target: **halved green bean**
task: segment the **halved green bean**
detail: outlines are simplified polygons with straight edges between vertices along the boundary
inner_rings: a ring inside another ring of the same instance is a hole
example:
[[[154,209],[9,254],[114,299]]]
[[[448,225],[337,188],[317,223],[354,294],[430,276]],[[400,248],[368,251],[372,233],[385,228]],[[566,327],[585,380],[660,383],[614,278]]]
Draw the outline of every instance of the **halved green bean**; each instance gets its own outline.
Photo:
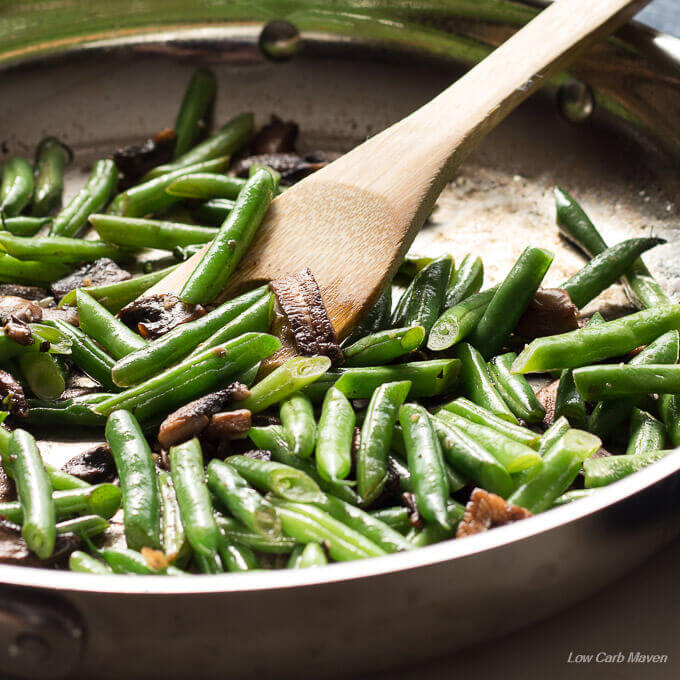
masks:
[[[405,400],[411,387],[410,381],[384,383],[375,390],[370,401],[362,428],[357,461],[357,485],[358,491],[364,502],[368,503],[377,497],[385,484],[387,472],[387,460],[393,430],[398,417],[398,412]]]
[[[190,554],[191,550],[187,541],[173,484],[171,474],[164,470],[158,470],[157,475],[159,497],[161,509],[161,542],[164,553],[170,562],[174,564],[178,563],[183,564]]]
[[[69,556],[69,568],[72,572],[95,574],[114,574],[113,569],[106,563],[99,560],[84,552],[76,550]]]
[[[499,287],[495,286],[479,293],[474,294],[444,311],[432,327],[427,344],[428,349],[435,351],[441,351],[447,349],[469,336],[479,323]]]
[[[30,425],[52,427],[63,427],[67,426],[84,427],[99,427],[105,424],[105,416],[92,412],[91,408],[97,401],[101,401],[113,395],[109,394],[88,394],[65,400],[46,402],[35,399],[28,399],[29,411],[23,422]]]
[[[34,181],[32,168],[28,161],[20,157],[14,157],[4,163],[2,173],[2,182],[0,186],[0,212],[9,217],[17,215],[30,203],[34,189]]]
[[[165,189],[179,177],[196,172],[214,173],[221,172],[226,166],[229,159],[225,156],[218,158],[182,167],[143,182],[117,195],[109,205],[107,213],[115,215],[130,217],[141,217],[167,208],[178,202],[181,198],[167,193]],[[99,212],[99,208],[91,210],[89,214]]]
[[[367,335],[373,334],[385,330],[389,327],[390,321],[392,302],[392,287],[388,286],[371,309],[351,333],[343,342],[343,347],[351,345]]]
[[[351,451],[354,428],[356,419],[351,404],[345,395],[333,386],[327,393],[324,400],[318,426],[316,448],[316,464],[319,474],[324,478],[331,481],[336,481],[344,479],[348,476],[351,468]]]
[[[537,448],[542,435],[520,425],[515,425],[495,415],[467,399],[460,397],[449,403],[441,407],[441,408],[464,418],[475,423],[486,426],[499,432],[523,444],[532,448]]]
[[[680,329],[680,305],[663,305],[646,309],[612,321],[561,334],[539,338],[533,341],[525,348],[512,365],[512,371],[516,373],[529,373],[584,366],[600,360],[620,356],[652,341],[668,331]]]
[[[274,537],[264,536],[251,531],[235,519],[216,513],[215,518],[221,533],[236,544],[242,546],[246,546],[263,553],[280,554],[289,554],[298,543],[295,539],[285,535]]]
[[[209,199],[213,209],[220,207],[225,213],[225,219],[236,203],[226,203],[216,204],[215,201],[222,200],[236,199],[246,184],[247,180],[229,175],[192,172],[176,179],[166,188],[166,192],[172,196],[188,199]]]
[[[72,158],[72,154],[66,146],[54,137],[46,137],[39,144],[36,150],[34,173],[35,182],[32,207],[31,211],[33,216],[46,216],[61,205],[62,198],[64,169],[66,165]]]
[[[90,214],[100,211],[109,201],[115,190],[118,177],[118,172],[114,162],[109,159],[102,159],[95,163],[87,183],[61,211],[54,218],[49,233],[53,236],[65,236],[70,237],[74,236],[87,224],[87,220]]]
[[[484,270],[483,263],[480,257],[467,254],[455,270],[445,294],[444,301],[444,309],[448,309],[462,302],[479,291],[483,282],[484,274]]]
[[[426,334],[424,326],[415,326],[385,330],[364,337],[344,349],[345,365],[349,367],[364,366],[375,366],[386,364],[415,350],[422,345]]]
[[[446,507],[446,500],[449,494],[449,487],[443,464],[443,456],[438,438],[426,410],[417,404],[405,404],[399,408],[399,421],[403,430],[404,441],[408,458],[408,466],[411,473],[413,488],[419,512],[427,522],[436,523],[444,529],[450,528]]]
[[[579,308],[583,307],[603,291],[622,277],[631,267],[641,254],[658,245],[666,243],[665,239],[653,237],[645,237],[626,240],[606,249],[594,257],[578,272],[561,284],[560,288],[566,290],[574,304]]]
[[[102,533],[110,527],[109,522],[105,519],[97,515],[86,515],[57,523],[55,528],[57,534],[73,533],[80,537],[97,535]]]
[[[259,300],[267,295],[267,288],[263,286],[222,304],[214,310],[194,321],[181,324],[150,343],[145,343],[139,350],[131,352],[117,361],[113,367],[112,376],[115,383],[121,386],[129,386],[146,379],[189,355],[200,353],[214,344],[196,351],[200,343],[223,330],[240,315],[255,306],[254,317],[256,321],[265,314],[268,322],[269,296],[264,303],[268,307],[256,306]],[[237,336],[229,336],[230,328],[224,334],[224,341],[232,339]],[[243,332],[239,323],[233,330]],[[255,322],[254,326],[261,325]]]
[[[124,520],[125,534],[128,546],[134,549],[145,547],[161,548],[161,536],[160,532],[161,514],[159,495],[153,458],[149,445],[137,421],[129,411],[119,410],[111,413],[106,424],[106,437],[116,464],[123,494]]]
[[[235,201],[228,199],[222,199],[218,198],[205,201],[194,208],[193,213],[197,221],[216,227],[220,226],[225,220],[235,205]]]
[[[664,394],[660,395],[658,404],[661,418],[666,428],[670,443],[674,446],[680,446],[680,395],[672,394]]]
[[[31,236],[38,232],[42,227],[51,222],[51,218],[47,217],[35,217],[17,216],[10,219],[0,215],[0,224],[4,230],[18,236]]]
[[[321,545],[316,542],[310,542],[305,545],[298,545],[291,554],[287,568],[294,569],[324,566],[328,563],[326,555]]]
[[[235,467],[214,458],[207,467],[207,479],[208,487],[229,511],[235,517],[251,530],[264,535],[277,536],[281,534],[281,524],[273,506],[250,486],[246,480],[237,471]]]
[[[243,572],[258,569],[259,565],[256,555],[251,548],[237,543],[220,534],[219,541],[219,553],[225,568],[230,572]]]
[[[513,424],[518,424],[517,419],[496,389],[491,377],[487,366],[481,354],[471,345],[465,342],[459,344],[456,348],[456,356],[461,362],[460,381],[465,394],[471,401],[497,416]]]
[[[335,384],[336,389],[342,392],[350,399],[363,399],[370,398],[376,388],[386,382],[394,382],[408,380],[412,383],[409,397],[414,398],[436,396],[445,392],[455,384],[460,370],[460,361],[456,358],[405,363],[396,365],[377,367],[360,367],[341,370],[339,378]]]
[[[7,456],[2,455],[6,470],[8,462],[16,487],[23,514],[22,527],[22,535],[28,547],[42,559],[48,558],[53,552],[56,534],[56,516],[54,502],[52,498],[52,488],[38,448],[34,438],[26,431],[17,428],[10,436],[7,447]]]
[[[200,132],[200,126],[206,117],[215,97],[217,84],[215,76],[209,69],[200,68],[195,70],[186,90],[176,119],[175,126],[176,139],[173,157],[175,159],[179,158],[193,146]]]
[[[70,270],[70,266],[57,262],[44,262],[19,259],[1,251],[0,256],[0,282],[28,285],[43,286],[65,276]]]
[[[575,479],[584,461],[588,464],[587,459],[600,447],[600,440],[593,435],[579,430],[569,430],[545,455],[533,473],[515,491],[508,499],[509,503],[523,507],[535,514],[547,510],[560,495],[565,492]]]
[[[646,467],[668,455],[677,454],[676,449],[666,450],[659,450],[645,451],[631,455],[619,455],[586,460],[583,466],[585,471],[585,487],[589,489],[606,486],[615,482]]]
[[[43,400],[50,400],[57,399],[64,391],[66,387],[66,371],[52,354],[41,352],[26,352],[18,357],[18,364],[24,378],[35,396]]]
[[[293,357],[277,368],[251,388],[249,397],[239,403],[239,408],[247,409],[254,413],[259,412],[279,402],[313,382],[330,368],[331,363],[329,358],[324,356],[315,357]]]
[[[293,453],[308,458],[313,453],[316,441],[316,423],[313,405],[310,399],[301,392],[296,392],[280,402],[280,416],[285,435],[289,446]]]
[[[487,358],[497,354],[502,348],[535,294],[554,257],[551,252],[538,248],[528,247],[522,253],[503,282],[499,286],[478,324],[472,332],[470,342]]]
[[[89,217],[90,222],[103,240],[116,245],[131,248],[151,248],[167,250],[172,250],[176,247],[207,243],[215,237],[218,229],[162,220],[126,217],[104,214],[94,214]]]
[[[119,359],[147,345],[147,341],[139,335],[133,332],[98,302],[82,289],[77,289],[76,296],[80,326],[85,333],[104,347],[114,358]]]
[[[523,375],[511,373],[510,368],[516,357],[515,353],[512,352],[494,357],[488,365],[491,377],[494,382],[494,387],[515,416],[529,423],[540,423],[545,416],[545,410],[537,398],[532,387]]]
[[[633,410],[631,418],[631,436],[626,451],[626,455],[632,455],[642,453],[646,451],[663,449],[666,441],[666,431],[663,423],[658,420],[648,413],[637,408]]]
[[[185,283],[179,295],[184,302],[207,304],[217,296],[247,250],[268,209],[273,197],[274,189],[271,173],[261,170],[251,177],[239,195],[234,207]]]
[[[433,424],[438,436],[445,459],[468,480],[473,482],[487,490],[505,498],[511,493],[514,487],[512,478],[505,468],[475,440],[470,437],[459,427],[443,420],[435,418]]]
[[[395,506],[372,511],[370,514],[396,531],[403,535],[407,534],[411,530],[412,526],[410,519],[410,512],[405,506]]]
[[[164,412],[166,413],[198,397],[219,386],[273,353],[280,347],[280,341],[272,336],[261,333],[246,333],[228,342],[191,357],[153,377],[103,401],[96,404],[92,407],[95,412],[106,415],[119,408],[123,408],[133,411],[140,421]]]
[[[582,367],[574,370],[574,378],[576,386],[580,393],[586,401],[603,400],[609,400],[617,397],[632,396],[642,396],[647,394],[676,393],[680,392],[680,365],[651,364],[647,365],[604,365]]]
[[[184,153],[171,163],[155,167],[145,176],[145,180],[167,175],[179,170],[185,169],[194,165],[220,157],[230,156],[244,146],[249,140],[253,131],[254,120],[252,113],[244,113],[233,118],[215,133],[205,140]]]
[[[187,442],[170,448],[169,455],[172,478],[187,538],[194,551],[211,558],[217,555],[219,531],[214,517],[210,495],[204,477],[203,456],[199,440],[195,438]]]
[[[440,410],[434,417],[459,428],[486,450],[504,466],[509,473],[514,473],[532,467],[542,460],[536,451],[490,427],[470,421],[446,410]]]

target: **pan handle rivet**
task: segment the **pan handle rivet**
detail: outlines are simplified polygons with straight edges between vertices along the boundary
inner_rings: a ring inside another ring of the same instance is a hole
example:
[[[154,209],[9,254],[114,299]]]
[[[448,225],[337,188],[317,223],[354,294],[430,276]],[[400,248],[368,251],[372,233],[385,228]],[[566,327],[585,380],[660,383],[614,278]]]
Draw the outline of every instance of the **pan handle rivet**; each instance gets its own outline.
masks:
[[[299,31],[294,25],[287,21],[283,20],[272,20],[265,25],[259,37],[259,47],[264,56],[273,61],[286,61],[298,54],[301,46],[301,40]]]
[[[568,122],[575,123],[581,123],[588,119],[593,113],[595,106],[595,100],[592,90],[588,84],[576,79],[571,79],[560,86],[557,95],[557,101],[559,110],[562,115]]]

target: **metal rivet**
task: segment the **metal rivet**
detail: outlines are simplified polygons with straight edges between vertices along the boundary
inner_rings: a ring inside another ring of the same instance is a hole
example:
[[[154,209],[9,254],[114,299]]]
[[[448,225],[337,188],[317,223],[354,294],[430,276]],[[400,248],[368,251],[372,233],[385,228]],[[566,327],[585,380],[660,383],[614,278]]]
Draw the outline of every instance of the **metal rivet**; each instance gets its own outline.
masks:
[[[268,58],[275,61],[285,61],[290,59],[299,52],[301,44],[301,38],[298,30],[294,25],[287,21],[283,20],[273,20],[265,25],[260,35],[259,42],[259,47],[262,53]]]
[[[558,107],[563,117],[568,121],[572,123],[581,123],[588,119],[592,114],[595,106],[594,95],[589,85],[579,80],[573,79],[564,83],[559,89],[557,96]]]

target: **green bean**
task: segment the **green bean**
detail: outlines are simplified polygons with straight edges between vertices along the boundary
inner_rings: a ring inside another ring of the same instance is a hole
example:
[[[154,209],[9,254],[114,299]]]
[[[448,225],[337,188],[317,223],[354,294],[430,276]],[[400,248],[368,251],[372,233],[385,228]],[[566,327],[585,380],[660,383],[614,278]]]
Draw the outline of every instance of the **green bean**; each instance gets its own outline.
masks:
[[[107,564],[95,558],[84,552],[76,550],[69,556],[69,568],[72,572],[95,574],[114,574],[113,569]]]
[[[595,491],[591,489],[574,489],[564,493],[556,499],[551,507],[559,507],[581,499],[591,497]]]
[[[80,537],[97,535],[102,533],[110,527],[109,522],[105,519],[97,515],[86,515],[57,523],[55,528],[57,534],[61,534],[72,533]]]
[[[666,441],[666,432],[664,424],[646,412],[636,408],[633,411],[631,418],[631,436],[626,451],[626,455],[635,455],[646,451],[663,449]]]
[[[45,350],[50,353],[57,354],[62,354],[69,353],[71,347],[69,339],[57,330],[43,324],[31,323],[29,327],[31,331],[31,340],[30,344],[24,345],[18,343],[11,336],[6,333],[4,329],[0,329],[0,362],[5,362],[15,357],[28,353],[37,353]]]
[[[557,212],[557,222],[560,233],[571,242],[575,244],[591,257],[595,256],[606,250],[607,246],[599,233],[579,204],[565,191],[557,186],[555,193]],[[627,287],[640,306],[647,307],[669,304],[671,300],[651,275],[649,271],[639,257],[633,264],[626,277]]]
[[[354,428],[356,420],[354,412],[350,403],[346,396],[333,386],[327,393],[324,400],[318,426],[316,448],[316,462],[318,473],[324,478],[330,481],[338,481],[346,478],[349,474],[351,467],[351,451]]]
[[[247,319],[254,317],[255,322],[251,325],[261,330],[263,313],[268,323],[270,298],[264,301],[265,307],[256,304],[267,295],[267,287],[261,287],[253,291],[226,302],[207,314],[193,321],[179,325],[155,340],[128,354],[115,363],[112,373],[113,381],[120,386],[128,386],[146,379],[156,374],[161,370],[192,354],[196,354],[211,348],[214,344],[198,349],[200,343],[205,341],[213,335],[229,327],[224,333],[224,340],[231,340],[239,334],[229,336],[232,331],[241,331],[242,323],[231,325],[231,322],[254,307],[255,314],[248,314]]]
[[[199,440],[195,438],[187,442],[170,448],[169,455],[172,478],[187,539],[195,552],[200,553],[208,558],[212,558],[217,555],[219,531],[213,515],[212,503],[204,477],[203,456]]]
[[[147,345],[147,341],[127,327],[98,302],[82,289],[78,289],[76,295],[80,327],[85,333],[104,347],[114,358],[119,359]]]
[[[22,374],[34,395],[40,399],[45,400],[57,399],[64,391],[66,387],[66,372],[52,354],[40,352],[27,352],[18,357],[18,364]]]
[[[234,201],[227,199],[218,199],[220,198],[206,201],[200,204],[195,208],[193,213],[196,219],[202,222],[206,222],[210,225],[214,226],[218,226],[222,224],[234,206]],[[180,182],[184,180],[176,180]]]
[[[392,432],[396,423],[399,409],[403,404],[411,387],[410,380],[400,382],[384,383],[375,390],[370,401],[362,428],[357,461],[357,475],[358,491],[364,502],[369,503],[379,495],[385,483],[387,474],[387,458],[390,447]]]
[[[390,323],[391,310],[392,304],[392,287],[388,286],[368,313],[343,342],[343,347],[351,345],[358,341],[365,336],[379,332],[387,329]]]
[[[513,424],[495,415],[467,399],[460,397],[449,403],[441,407],[441,408],[464,418],[475,423],[486,426],[499,432],[523,444],[532,448],[537,448],[540,440],[540,434],[522,426]]]
[[[52,488],[39,451],[34,438],[26,431],[17,428],[11,435],[7,444],[7,454],[2,455],[5,468],[14,479],[23,515],[22,526],[22,535],[28,547],[42,559],[48,558],[53,552],[56,533],[56,513],[52,493]]]
[[[178,170],[182,170],[202,162],[206,162],[219,157],[226,157],[235,153],[247,143],[252,135],[254,122],[252,113],[244,113],[232,119],[211,136],[178,157],[171,163],[154,167],[143,179],[150,179],[170,174]]]
[[[235,467],[215,459],[210,462],[207,469],[207,482],[209,488],[232,515],[242,522],[245,526],[254,532],[275,537],[281,534],[281,524],[274,508],[268,501],[260,496],[237,471]]]
[[[173,266],[123,281],[99,286],[89,286],[79,289],[84,291],[109,311],[115,314],[123,307],[134,300],[173,271],[177,265]],[[67,305],[72,305],[76,304],[77,289],[74,289],[61,298],[58,306],[61,308]]]
[[[330,495],[325,495],[322,500],[314,503],[336,520],[340,522],[369,539],[387,553],[392,553],[411,549],[411,545],[399,533],[377,518],[352,505]]]
[[[138,423],[130,412],[122,410],[112,412],[106,423],[106,437],[116,464],[120,480],[123,498],[125,536],[129,547],[135,549],[146,547],[161,548],[161,535],[160,531],[161,513],[158,487],[155,472],[155,467],[151,451]]]
[[[472,422],[446,410],[440,410],[434,417],[448,424],[454,425],[464,432],[478,444],[489,452],[511,474],[533,466],[540,462],[541,458],[536,451],[492,428]]]
[[[170,473],[164,470],[157,471],[158,490],[161,512],[161,542],[163,550],[168,560],[174,564],[178,563],[183,564],[190,555],[191,550],[187,541],[175,492]]]
[[[9,217],[17,215],[30,203],[34,189],[34,181],[32,167],[26,159],[19,157],[14,157],[4,163],[0,188],[0,212]]]
[[[660,450],[646,451],[630,455],[619,455],[586,460],[583,466],[585,471],[585,488],[590,489],[609,485],[654,463],[667,455],[677,453],[676,449],[668,450]]]
[[[226,212],[225,217],[233,210],[235,203],[224,203],[216,204],[215,201],[222,200],[236,199],[247,183],[247,180],[228,175],[193,172],[176,179],[166,188],[166,192],[172,196],[187,199],[210,199],[213,210],[217,207]]]
[[[221,534],[219,538],[219,553],[226,570],[230,572],[241,572],[253,570],[259,567],[258,561],[256,556],[252,549],[246,546],[240,545]]]
[[[350,399],[366,399],[371,397],[375,389],[385,382],[394,382],[408,380],[412,383],[409,398],[430,397],[444,393],[455,384],[460,370],[460,361],[456,359],[441,359],[406,363],[397,365],[378,367],[360,367],[341,370],[339,378],[335,384],[335,388],[342,392]]]
[[[469,336],[477,326],[498,289],[498,285],[479,293],[474,294],[453,306],[445,310],[432,327],[427,344],[428,349],[435,351],[441,351],[449,348]]]
[[[91,406],[95,403],[111,396],[110,394],[88,394],[65,400],[49,402],[28,398],[29,412],[22,422],[31,425],[46,427],[55,426],[62,427],[66,426],[85,427],[99,427],[105,424],[105,417],[95,413],[91,410]]]
[[[472,332],[470,341],[486,358],[498,354],[534,296],[554,257],[549,251],[528,246],[522,253],[503,282],[499,286],[478,324]]]
[[[511,352],[494,357],[488,365],[489,371],[495,387],[501,397],[516,417],[530,423],[540,423],[545,416],[545,410],[537,398],[531,386],[523,375],[510,373],[510,368],[516,357],[515,353]]]
[[[291,554],[287,568],[292,569],[307,568],[312,567],[325,566],[328,562],[326,555],[321,545],[316,542],[310,542],[305,545],[298,545]]]
[[[95,163],[87,183],[61,211],[55,216],[48,234],[52,236],[65,236],[70,237],[74,236],[87,224],[87,220],[90,214],[100,211],[109,201],[115,190],[118,177],[118,172],[114,162],[109,159],[102,159]]]
[[[34,173],[35,186],[33,194],[32,215],[41,217],[49,214],[61,205],[62,198],[64,169],[66,165],[72,158],[72,154],[66,146],[54,137],[46,137],[39,144],[36,150]]]
[[[513,491],[513,481],[506,469],[489,453],[473,439],[457,426],[439,419],[433,419],[433,424],[438,436],[445,459],[467,479],[484,488],[505,498]]]
[[[279,554],[289,554],[298,543],[295,539],[284,535],[276,537],[264,536],[256,533],[249,530],[235,519],[229,518],[216,513],[215,518],[221,533],[227,538],[240,546],[245,546],[264,553]]]
[[[402,277],[408,279],[409,283],[423,269],[434,261],[434,257],[423,256],[408,252],[405,256],[397,272],[397,277]]]
[[[207,115],[214,100],[217,86],[215,75],[207,69],[200,68],[195,70],[185,92],[175,123],[176,141],[173,156],[174,160],[179,158],[193,146],[200,132],[200,127]]]
[[[524,507],[534,514],[550,508],[555,500],[568,489],[578,474],[584,460],[596,452],[600,445],[600,440],[593,435],[579,430],[569,430],[560,440],[551,447],[533,473],[514,492],[508,499],[508,503]]]
[[[166,188],[178,178],[194,172],[217,173],[222,171],[228,163],[228,158],[224,156],[215,159],[197,163],[176,169],[143,182],[117,195],[110,204],[107,210],[107,214],[129,217],[139,217],[165,209],[179,202],[180,198],[166,192]],[[98,212],[99,208],[90,211],[89,215]]]
[[[172,252],[174,258],[180,261],[184,261],[188,259],[202,250],[204,244],[193,244],[195,245],[183,246],[174,247]]]
[[[497,416],[513,424],[518,424],[517,419],[499,394],[495,387],[483,357],[473,346],[467,343],[461,343],[456,348],[456,355],[461,361],[460,381],[464,391],[471,401]]]
[[[359,504],[359,498],[351,488],[342,482],[325,480],[319,473],[313,461],[299,456],[291,452],[286,441],[283,430],[280,426],[270,426],[266,427],[251,427],[248,432],[248,436],[258,448],[270,451],[274,460],[287,466],[300,470],[316,482],[322,490],[350,503]],[[241,473],[245,475],[244,469],[240,469]]]
[[[19,259],[0,251],[0,282],[27,285],[43,286],[63,277],[71,270],[67,265],[56,262],[44,262]]]
[[[400,491],[413,493],[412,477],[408,468],[400,458],[393,455],[388,455],[388,467],[391,472],[397,475],[399,481]]]
[[[302,543],[315,542],[323,543],[327,546],[330,557],[337,561],[343,561],[384,555],[385,551],[365,536],[335,519],[323,510],[313,506],[275,498],[271,501],[275,506],[280,517],[285,533]]]
[[[455,270],[445,294],[443,309],[448,309],[459,304],[473,295],[479,292],[484,279],[484,270],[483,263],[480,257],[467,254]]]
[[[574,379],[579,392],[587,401],[600,400],[609,400],[617,397],[630,396],[641,396],[654,393],[675,393],[680,392],[680,365],[651,364],[647,365],[611,365],[605,364],[580,368],[574,371]]]
[[[329,369],[331,364],[330,358],[323,356],[315,357],[293,357],[280,366],[256,384],[250,391],[250,396],[243,401],[239,403],[239,408],[249,409],[253,414],[259,412],[277,403],[303,388],[315,380]]]
[[[680,446],[680,396],[673,394],[664,394],[659,396],[659,409],[661,418],[666,428],[670,443],[674,446]]]
[[[218,229],[162,220],[125,217],[105,214],[94,214],[89,216],[89,221],[103,240],[116,245],[129,248],[152,248],[166,250],[172,250],[176,247],[207,243],[215,237]]]
[[[185,302],[205,304],[213,300],[220,292],[248,248],[268,209],[272,199],[274,188],[271,174],[263,170],[252,176],[239,195],[236,204],[202,257],[185,283],[178,297]]]
[[[579,308],[583,307],[603,291],[618,280],[627,272],[642,253],[658,245],[666,243],[665,239],[653,237],[630,239],[617,244],[603,251],[594,257],[579,271],[562,284],[560,288],[566,290],[574,304]]]
[[[113,392],[118,389],[113,381],[111,373],[114,363],[113,358],[102,349],[78,328],[62,320],[56,320],[46,322],[57,329],[71,340],[71,358],[76,365],[92,378],[98,382],[106,389]]]
[[[552,336],[539,338],[531,342],[521,353],[513,364],[511,371],[517,373],[529,373],[584,366],[600,360],[620,356],[652,341],[668,331],[680,329],[680,305],[665,305],[647,309],[606,323]]]
[[[312,455],[316,441],[316,424],[313,405],[310,399],[299,391],[281,401],[280,408],[280,417],[288,445],[293,453],[307,458]]]
[[[408,465],[419,512],[425,520],[439,525],[444,529],[450,529],[446,508],[446,500],[449,494],[449,487],[443,464],[443,456],[439,440],[426,410],[417,404],[405,404],[399,408],[399,421],[403,430],[404,441],[408,459]]]
[[[554,421],[552,425],[544,432],[540,439],[540,444],[538,450],[539,455],[543,456],[570,428],[568,420],[564,417],[560,417]]]
[[[310,399],[313,404],[321,404],[323,401],[328,390],[331,387],[335,385],[341,375],[340,371],[328,371],[321,376],[314,382],[309,385],[301,391],[303,395]]]
[[[586,404],[576,387],[572,370],[568,369],[563,369],[561,373],[555,400],[555,406],[554,415],[558,418],[563,416],[567,418],[571,426],[583,428],[586,424]]]
[[[119,574],[154,575],[160,572],[150,567],[146,559],[140,552],[126,548],[106,548],[97,551],[97,555],[100,557],[110,566],[114,573]]]
[[[450,499],[447,503],[447,511],[450,525],[450,529],[444,529],[438,525],[434,524],[427,525],[422,529],[413,528],[406,537],[409,542],[416,548],[424,547],[448,539],[455,537],[455,530],[458,524],[464,515],[465,509],[461,504]]]
[[[386,524],[396,531],[403,535],[407,534],[412,527],[409,510],[403,506],[396,506],[372,511],[370,514],[377,519]]]
[[[403,328],[384,330],[364,337],[344,349],[345,365],[349,367],[366,366],[375,366],[389,363],[419,348],[422,344],[426,334],[425,328],[417,325]]]
[[[92,485],[85,481],[75,476],[65,472],[49,464],[43,463],[48,474],[53,489],[58,490],[91,489]]]
[[[626,397],[597,403],[588,419],[588,430],[602,438],[609,435],[622,425],[630,415],[632,409],[638,402],[638,397]],[[659,363],[668,364],[677,363],[680,349],[680,340],[678,331],[670,331],[660,336],[629,361],[630,366]],[[663,395],[660,400],[660,406],[663,413],[663,404],[664,404],[668,395]]]
[[[18,216],[11,218],[7,218],[0,214],[0,223],[2,229],[18,236],[31,236],[38,232],[42,227],[51,222],[51,218],[47,217],[34,217]]]

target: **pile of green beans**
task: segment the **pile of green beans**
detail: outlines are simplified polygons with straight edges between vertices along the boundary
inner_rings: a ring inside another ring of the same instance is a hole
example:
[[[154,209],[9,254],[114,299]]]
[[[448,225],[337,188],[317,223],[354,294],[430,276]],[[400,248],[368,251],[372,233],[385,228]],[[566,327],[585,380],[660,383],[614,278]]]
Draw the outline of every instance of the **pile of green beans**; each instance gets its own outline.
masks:
[[[522,338],[535,310],[534,299],[552,265],[553,253],[534,246],[523,249],[505,277],[486,286],[483,260],[472,252],[456,263],[448,253],[406,256],[394,281],[342,342],[343,359],[334,365],[327,356],[297,356],[262,370],[283,343],[276,336],[282,322],[273,292],[266,284],[225,301],[221,293],[252,242],[279,187],[280,174],[255,163],[246,179],[229,173],[232,157],[246,148],[254,133],[253,114],[237,115],[211,135],[207,129],[218,85],[212,72],[200,68],[192,75],[176,117],[173,156],[115,195],[120,173],[111,159],[97,161],[84,188],[62,207],[63,174],[72,154],[56,137],[46,137],[37,147],[34,166],[19,156],[5,162],[0,183],[0,281],[44,285],[104,256],[122,263],[138,260],[142,249],[164,250],[178,258],[200,251],[200,261],[178,296],[184,304],[208,308],[154,339],[124,325],[117,313],[173,270],[167,266],[112,284],[83,286],[64,295],[58,306],[78,313],[78,327],[58,319],[27,325],[21,343],[11,328],[0,330],[0,362],[27,394],[28,414],[8,418],[12,394],[0,406],[0,461],[17,489],[17,500],[0,502],[0,515],[21,527],[24,542],[40,559],[50,559],[60,533],[77,534],[81,546],[67,558],[70,570],[90,574],[185,575],[323,566],[330,562],[378,557],[461,536],[497,522],[474,505],[471,495],[492,494],[511,519],[571,503],[668,455],[680,444],[680,309],[652,278],[639,256],[665,241],[643,237],[608,246],[582,208],[564,190],[556,189],[558,229],[590,259],[560,286],[582,318],[572,332]],[[106,437],[119,481],[92,485],[43,461],[35,433],[85,428]],[[611,321],[579,311],[617,281],[626,286],[638,311]],[[93,393],[62,399],[73,366],[92,380]],[[558,381],[554,405],[539,399],[533,374]],[[123,545],[105,548],[110,519],[122,509]],[[219,401],[235,380],[249,387],[232,400]]]

